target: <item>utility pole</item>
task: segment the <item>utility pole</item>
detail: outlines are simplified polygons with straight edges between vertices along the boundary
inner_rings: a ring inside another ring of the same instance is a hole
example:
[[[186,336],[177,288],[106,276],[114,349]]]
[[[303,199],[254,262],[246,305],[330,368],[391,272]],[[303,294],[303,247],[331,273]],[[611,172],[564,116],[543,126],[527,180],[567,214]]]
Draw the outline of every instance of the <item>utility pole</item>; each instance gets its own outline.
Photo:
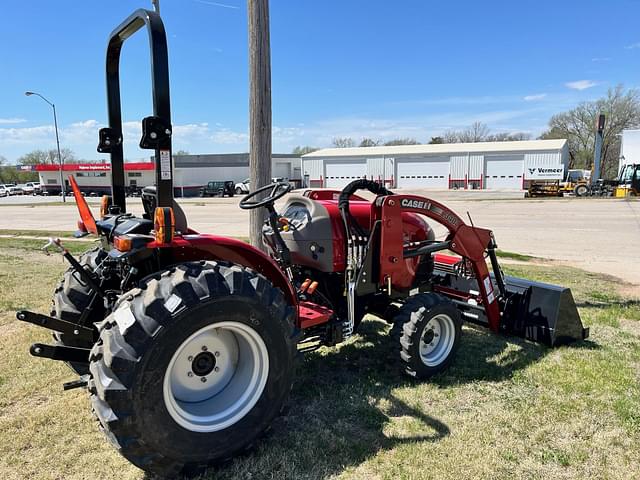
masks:
[[[249,131],[250,137],[249,161],[250,167],[250,190],[255,190],[271,182],[272,145],[271,141],[272,127],[270,45],[268,0],[248,0],[250,93]],[[253,246],[264,249],[261,238],[262,225],[265,218],[265,209],[252,209],[250,213],[250,241]]]
[[[605,125],[605,114],[600,114],[598,118],[594,152],[594,168],[590,183],[593,185],[600,179],[601,173],[601,157],[603,138],[603,133]]]

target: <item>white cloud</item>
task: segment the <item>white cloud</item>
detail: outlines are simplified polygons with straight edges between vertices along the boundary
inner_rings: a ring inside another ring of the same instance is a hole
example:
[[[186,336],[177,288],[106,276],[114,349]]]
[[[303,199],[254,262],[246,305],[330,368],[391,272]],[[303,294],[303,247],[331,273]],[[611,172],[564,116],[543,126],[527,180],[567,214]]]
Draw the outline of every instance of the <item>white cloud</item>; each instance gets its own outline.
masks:
[[[640,48],[640,42],[638,42],[625,46],[625,49],[636,49]]]
[[[528,95],[522,98],[526,101],[536,101],[544,99],[547,95],[546,93],[542,93],[540,94],[536,94]]]
[[[226,128],[219,128],[211,134],[210,138],[214,143],[226,145],[243,145],[246,151],[249,138],[248,132],[239,132]],[[212,146],[212,149],[215,150],[215,147]]]
[[[611,60],[611,58],[609,57],[595,57],[590,60],[593,62],[607,62]]]
[[[239,7],[234,5],[225,4],[217,2],[202,0],[193,0],[198,3],[219,7],[230,9],[239,9]]]
[[[524,108],[496,109],[477,112],[457,112],[369,117],[364,115],[318,119],[314,121],[296,122],[289,124],[280,123],[273,126],[273,151],[277,153],[290,152],[296,145],[309,145],[319,147],[330,146],[334,137],[350,137],[359,142],[363,137],[385,140],[401,137],[412,137],[423,142],[450,129],[461,129],[477,121],[487,123],[493,131],[531,131],[531,125],[545,124],[548,114],[548,102],[539,103],[533,102]],[[186,150],[192,153],[226,153],[248,151],[249,134],[246,128],[237,129],[223,124],[202,122],[173,125],[173,150]],[[47,149],[55,147],[55,133],[52,124],[44,126],[0,128],[0,145],[5,156],[15,159],[33,149]],[[98,129],[105,125],[95,119],[91,119],[60,126],[61,146],[71,148],[79,158],[88,160],[107,157],[96,152]],[[125,157],[129,159],[149,158],[154,152],[139,150],[138,145],[141,134],[141,123],[137,121],[125,121],[123,125]]]
[[[16,124],[23,123],[27,122],[27,120],[23,118],[0,118],[0,124]]]
[[[512,96],[468,96],[466,97],[443,97],[426,99],[412,100],[407,100],[388,102],[388,105],[401,107],[408,106],[424,105],[437,106],[463,106],[486,105],[511,102],[516,100],[519,98]]]
[[[565,83],[565,87],[576,90],[580,90],[580,91],[588,89],[598,85],[598,83],[594,81],[590,80],[577,80],[579,81],[574,81]]]
[[[0,144],[4,146],[36,145],[53,140],[54,130],[53,125],[44,125],[46,126],[26,127],[0,128]]]

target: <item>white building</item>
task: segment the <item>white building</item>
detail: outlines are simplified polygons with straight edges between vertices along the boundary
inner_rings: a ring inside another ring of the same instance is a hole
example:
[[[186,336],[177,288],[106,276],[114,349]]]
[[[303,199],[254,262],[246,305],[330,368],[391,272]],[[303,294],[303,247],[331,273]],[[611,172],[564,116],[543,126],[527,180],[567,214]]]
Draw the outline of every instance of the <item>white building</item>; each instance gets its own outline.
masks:
[[[178,155],[173,156],[174,174],[174,192],[176,196],[196,196],[201,187],[211,181],[233,181],[237,183],[249,177],[249,153],[232,154]],[[88,194],[93,193],[98,195],[109,194],[111,190],[111,165],[107,163],[85,163],[81,164],[67,164],[63,166],[63,179],[69,192],[69,175],[73,175],[82,191]],[[287,178],[299,187],[301,183],[301,157],[290,154],[272,154],[272,177]],[[143,187],[155,184],[155,169],[153,161],[147,162],[125,162],[125,184],[129,187]],[[60,168],[56,165],[36,165],[35,170],[39,173],[41,185],[51,194],[58,194],[60,190]]]
[[[630,164],[640,164],[640,130],[624,130],[622,134],[621,143],[621,147],[619,163],[619,171],[624,166]]]
[[[396,188],[422,188],[445,189],[455,188],[476,189],[503,189],[518,190],[526,188],[530,180],[561,180],[568,165],[569,158],[567,140],[537,140],[529,141],[415,145],[323,149],[302,156],[302,172],[310,186],[340,188],[357,178],[368,178]]]

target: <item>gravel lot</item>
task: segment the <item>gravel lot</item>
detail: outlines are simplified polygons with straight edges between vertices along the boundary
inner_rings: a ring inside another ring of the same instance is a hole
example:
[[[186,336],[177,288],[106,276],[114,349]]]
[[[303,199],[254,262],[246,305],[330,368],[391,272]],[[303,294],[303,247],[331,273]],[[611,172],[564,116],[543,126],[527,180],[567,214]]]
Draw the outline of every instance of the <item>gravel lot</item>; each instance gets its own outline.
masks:
[[[425,195],[444,203],[465,218],[468,210],[476,225],[490,228],[494,231],[499,249],[562,261],[586,270],[613,275],[627,282],[640,286],[640,272],[636,261],[640,239],[640,200],[560,198],[522,200],[522,194],[514,192],[474,192],[430,191],[426,192],[411,192]],[[73,229],[78,217],[73,200],[69,198],[66,205],[54,203],[59,197],[0,197],[0,229],[51,230]],[[192,227],[198,231],[237,236],[248,236],[248,213],[237,208],[239,197],[219,199],[180,199]],[[138,213],[142,211],[140,199],[130,199],[130,211]],[[93,205],[98,199],[89,199]]]

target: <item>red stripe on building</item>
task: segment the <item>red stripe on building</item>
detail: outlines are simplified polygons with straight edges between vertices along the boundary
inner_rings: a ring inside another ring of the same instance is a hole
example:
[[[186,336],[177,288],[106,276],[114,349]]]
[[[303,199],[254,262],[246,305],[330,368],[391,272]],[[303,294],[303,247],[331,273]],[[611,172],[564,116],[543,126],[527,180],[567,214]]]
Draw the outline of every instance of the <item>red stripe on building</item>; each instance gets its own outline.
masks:
[[[107,163],[86,163],[84,164],[64,164],[62,169],[65,171],[111,171],[111,165]],[[155,164],[151,162],[130,162],[124,164],[124,168],[126,171],[149,170],[155,170]],[[34,166],[36,171],[59,171],[61,166],[53,164],[42,164]]]

